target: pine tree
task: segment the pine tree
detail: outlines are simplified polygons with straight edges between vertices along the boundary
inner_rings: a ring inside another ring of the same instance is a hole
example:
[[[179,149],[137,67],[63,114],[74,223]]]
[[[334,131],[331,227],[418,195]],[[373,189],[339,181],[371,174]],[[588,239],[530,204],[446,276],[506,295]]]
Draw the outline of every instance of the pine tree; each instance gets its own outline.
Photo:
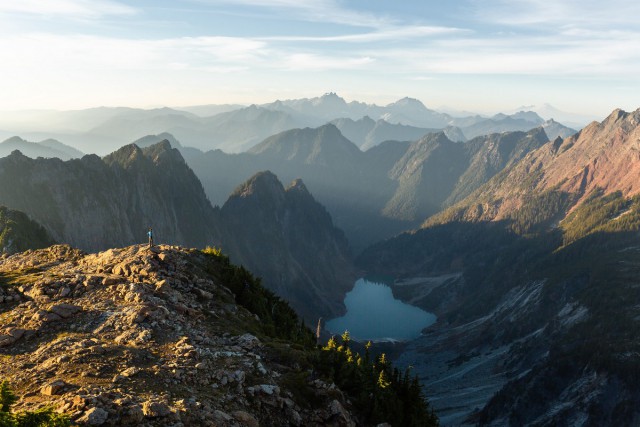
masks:
[[[0,385],[0,412],[8,413],[10,411],[10,407],[17,402],[17,398],[14,393],[11,389],[8,381],[4,380]]]

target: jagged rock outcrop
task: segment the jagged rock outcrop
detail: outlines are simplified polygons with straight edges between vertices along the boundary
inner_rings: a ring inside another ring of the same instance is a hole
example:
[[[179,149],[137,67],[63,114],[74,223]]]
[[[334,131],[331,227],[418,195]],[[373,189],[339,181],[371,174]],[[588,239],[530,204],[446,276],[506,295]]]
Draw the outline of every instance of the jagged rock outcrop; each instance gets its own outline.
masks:
[[[171,148],[169,142],[165,141],[144,149],[130,144],[102,159],[94,155],[64,162],[58,159],[30,159],[17,152],[0,160],[0,204],[22,211],[44,226],[54,240],[74,245],[86,250],[96,250],[144,241],[147,228],[151,225],[161,240],[185,245],[203,247],[216,241],[219,234],[215,227],[215,211],[210,205],[198,180],[177,150]]]
[[[301,180],[297,180],[285,189],[276,176],[269,172],[260,172],[235,190],[221,210],[221,216],[228,229],[234,232],[223,240],[223,248],[234,262],[245,266],[265,280],[265,285],[287,300],[307,321],[315,323],[318,317],[332,318],[344,311],[343,301],[345,293],[352,288],[356,277],[346,239],[341,231],[335,227],[329,214],[311,195]]]
[[[65,245],[0,257],[0,314],[0,378],[9,380],[21,398],[16,410],[50,406],[69,415],[79,425],[221,426],[293,425],[298,426],[353,426],[359,420],[339,389],[311,376],[308,365],[298,366],[305,358],[305,346],[278,339],[263,326],[267,321],[235,302],[242,297],[243,287],[225,280],[231,267],[222,257],[173,246],[148,247],[139,245],[89,255]],[[259,285],[251,282],[252,306],[278,303],[260,300]],[[280,320],[289,309],[283,306],[277,309]]]

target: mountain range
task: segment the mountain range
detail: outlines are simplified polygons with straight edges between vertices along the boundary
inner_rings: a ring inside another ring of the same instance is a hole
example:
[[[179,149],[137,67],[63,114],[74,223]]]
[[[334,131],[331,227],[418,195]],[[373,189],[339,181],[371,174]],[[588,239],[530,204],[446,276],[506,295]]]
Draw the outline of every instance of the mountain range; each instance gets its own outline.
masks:
[[[640,110],[630,113],[617,110],[600,123],[594,122],[575,135],[540,144],[449,208],[427,219],[419,229],[372,246],[359,257],[358,264],[371,274],[387,274],[398,278],[392,289],[397,296],[437,313],[439,320],[400,357],[399,362],[414,365],[429,389],[439,396],[434,402],[444,425],[467,423],[483,425],[634,425],[640,417],[637,408],[640,391],[635,383],[638,321],[636,276],[640,273],[640,253],[636,250],[640,218],[637,155],[640,127]]]
[[[520,111],[510,115],[501,114],[491,117],[476,115],[456,117],[430,109],[416,99],[405,98],[384,106],[353,101],[347,102],[333,92],[320,97],[278,101],[268,104],[245,106],[232,105],[142,109],[118,107],[104,107],[72,111],[41,111],[7,112],[0,120],[0,136],[20,134],[25,138],[36,140],[53,138],[76,147],[83,152],[104,155],[134,140],[150,134],[171,133],[184,145],[205,151],[219,149],[229,153],[239,153],[249,149],[271,135],[290,129],[321,126],[334,121],[359,146],[365,149],[386,140],[414,140],[431,131],[442,130],[453,140],[462,141],[479,135],[507,131],[527,131],[542,124],[552,139],[559,135],[565,137],[575,131],[556,122],[545,124],[545,120],[533,112]],[[372,127],[366,116],[377,123]]]
[[[457,128],[430,126],[447,115],[429,111],[416,100],[404,99],[382,111],[364,103],[347,103],[333,93],[318,98],[284,101],[242,110],[254,124],[265,111],[316,127],[298,127],[266,136],[243,153],[227,153],[219,149],[201,151],[172,133],[148,134],[102,158],[93,155],[71,160],[29,158],[16,151],[0,160],[0,201],[4,230],[13,223],[42,232],[40,246],[54,240],[93,250],[129,245],[143,240],[147,226],[153,225],[158,239],[172,244],[205,247],[218,257],[220,248],[244,268],[234,270],[240,278],[249,270],[263,276],[264,284],[292,304],[308,323],[343,313],[342,300],[358,275],[394,277],[391,287],[395,297],[436,314],[439,319],[418,338],[395,348],[394,361],[418,374],[444,425],[635,425],[640,420],[637,357],[640,352],[637,278],[640,273],[640,253],[637,242],[640,225],[640,112],[615,111],[602,122],[593,122],[576,133],[530,112],[457,118]],[[159,117],[211,123],[216,120],[164,110]],[[9,253],[20,249],[14,243],[32,237],[14,233],[3,245]],[[156,123],[153,114],[141,113],[138,123]],[[222,112],[226,124],[238,110]],[[332,110],[341,115],[328,120]]]
[[[152,226],[156,241],[202,248],[209,246],[222,247],[233,260],[238,260],[253,271],[261,272],[265,285],[294,303],[295,308],[310,322],[317,322],[318,317],[336,315],[344,310],[342,299],[355,278],[355,271],[345,238],[333,225],[330,216],[313,198],[300,180],[285,192],[277,178],[271,174],[259,174],[241,188],[250,189],[244,192],[238,190],[221,209],[211,206],[200,183],[177,149],[172,149],[168,140],[142,148],[130,144],[103,158],[93,155],[64,162],[58,159],[30,159],[17,151],[0,160],[0,204],[25,213],[44,227],[53,240],[70,244],[85,250],[95,251],[144,241],[148,227]],[[269,256],[260,256],[254,250],[267,245]],[[261,228],[254,227],[260,217]],[[308,304],[309,299],[316,301],[312,306]],[[271,263],[273,256],[280,262]],[[310,226],[315,233],[306,232]],[[324,263],[317,262],[316,257],[320,257]]]
[[[327,208],[338,227],[344,230],[353,249],[357,252],[372,243],[418,225],[424,219],[467,195],[504,168],[518,160],[530,150],[546,142],[548,138],[540,126],[528,132],[509,132],[474,138],[467,142],[453,142],[442,132],[429,134],[415,141],[386,141],[363,152],[331,123],[320,127],[291,130],[269,137],[246,153],[228,154],[218,150],[203,152],[192,149],[180,149],[186,161],[198,176],[213,204],[221,205],[233,188],[259,171],[270,170],[287,183],[301,177],[314,196]],[[167,135],[154,137],[156,141]],[[150,135],[147,141],[155,141]]]

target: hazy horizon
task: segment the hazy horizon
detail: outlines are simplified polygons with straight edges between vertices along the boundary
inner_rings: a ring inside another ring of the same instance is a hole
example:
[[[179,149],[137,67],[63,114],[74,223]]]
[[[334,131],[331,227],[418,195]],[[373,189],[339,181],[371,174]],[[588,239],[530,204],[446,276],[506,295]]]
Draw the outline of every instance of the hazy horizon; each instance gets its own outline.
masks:
[[[101,106],[139,107],[266,103],[279,99],[309,98],[334,91],[346,99],[384,105],[406,96],[419,99],[431,109],[443,107],[485,113],[514,110],[520,106],[548,103],[561,110],[601,118],[616,108],[635,110],[639,105],[640,33],[634,20],[640,5],[627,0],[548,3],[537,0],[516,2],[466,0],[452,4],[411,1],[398,3],[330,0],[197,0],[138,2],[127,0],[29,0],[0,4],[0,44],[4,62],[0,111],[41,109],[72,110]]]

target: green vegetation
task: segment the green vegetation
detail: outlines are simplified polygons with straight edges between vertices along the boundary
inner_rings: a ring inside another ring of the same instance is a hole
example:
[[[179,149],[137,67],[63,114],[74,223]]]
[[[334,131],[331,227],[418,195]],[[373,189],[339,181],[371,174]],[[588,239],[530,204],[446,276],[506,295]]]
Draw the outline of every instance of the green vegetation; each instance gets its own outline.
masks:
[[[49,246],[54,243],[44,228],[37,223],[29,219],[25,213],[12,210],[0,205],[0,253],[5,252],[11,253],[24,251],[28,249],[36,249]]]
[[[44,408],[33,411],[23,411],[15,413],[10,412],[10,408],[18,401],[7,380],[0,382],[0,427],[66,427],[71,425],[69,417],[61,414],[55,413],[52,408]]]
[[[396,277],[461,272],[463,279],[454,286],[437,288],[418,304],[433,311],[454,292],[458,306],[446,308],[443,320],[460,325],[488,314],[503,301],[525,294],[524,316],[509,321],[510,310],[493,314],[494,325],[470,337],[469,350],[484,345],[502,345],[542,330],[541,338],[528,340],[521,350],[514,347],[513,365],[530,369],[529,373],[510,382],[469,422],[483,425],[507,418],[512,425],[531,424],[531,414],[543,414],[553,409],[547,405],[565,399],[563,394],[588,374],[608,379],[619,395],[638,396],[640,392],[640,371],[636,358],[640,351],[640,320],[637,303],[640,299],[640,248],[638,241],[640,226],[640,196],[626,197],[620,192],[605,195],[602,190],[594,191],[570,212],[562,221],[558,221],[575,202],[577,197],[553,189],[540,195],[528,197],[520,208],[505,220],[489,222],[476,221],[482,216],[451,211],[460,222],[431,223],[424,229],[397,237],[365,252],[359,260],[361,266],[371,272],[378,272],[378,266],[393,266]],[[636,401],[620,398],[615,409],[608,400],[590,403],[589,413],[597,420],[607,420],[597,425],[634,425]],[[468,353],[464,353],[451,364],[462,362]],[[537,354],[549,354],[538,359]]]
[[[516,234],[525,235],[534,232],[539,232],[553,225],[553,221],[557,221],[563,217],[570,203],[571,198],[568,193],[553,190],[549,190],[538,195],[526,197],[521,208],[514,212],[510,217],[511,222],[510,227]]]
[[[261,285],[260,280],[255,278],[243,267],[234,266],[220,249],[209,247],[202,251],[207,257],[206,270],[232,291],[237,303],[260,317],[259,326],[263,335],[272,338],[266,344],[266,350],[272,358],[282,364],[298,366],[298,370],[286,373],[282,377],[282,385],[295,392],[294,397],[301,406],[312,404],[313,390],[307,385],[312,371],[328,382],[334,382],[346,395],[359,413],[363,415],[369,423],[391,422],[395,425],[410,426],[438,426],[438,420],[424,396],[417,378],[411,378],[408,370],[403,373],[391,366],[384,356],[377,360],[371,360],[368,345],[364,357],[351,350],[349,332],[342,335],[340,344],[332,338],[324,349],[317,348],[315,335],[299,318],[293,309],[272,292]]]
[[[340,343],[333,336],[320,353],[317,365],[319,373],[333,382],[350,397],[353,404],[364,416],[368,425],[387,422],[400,426],[438,426],[439,422],[422,391],[417,377],[411,377],[408,369],[403,374],[387,360],[384,353],[377,359],[371,361],[370,350],[371,343],[366,344],[364,357],[352,350],[350,346],[351,338],[346,331],[340,338]]]
[[[315,338],[313,332],[307,328],[287,302],[283,300],[271,291],[262,286],[259,278],[255,278],[250,272],[243,267],[232,264],[227,256],[223,254],[220,249],[208,247],[202,252],[208,256],[209,265],[206,267],[208,272],[229,288],[234,295],[237,303],[259,317],[262,333],[273,338],[285,339],[312,349],[315,344]]]
[[[562,222],[562,228],[564,232],[564,244],[568,245],[590,234],[601,232],[611,232],[634,231],[640,230],[640,196],[635,196],[631,198],[625,198],[620,191],[603,196],[602,190],[596,190]]]

